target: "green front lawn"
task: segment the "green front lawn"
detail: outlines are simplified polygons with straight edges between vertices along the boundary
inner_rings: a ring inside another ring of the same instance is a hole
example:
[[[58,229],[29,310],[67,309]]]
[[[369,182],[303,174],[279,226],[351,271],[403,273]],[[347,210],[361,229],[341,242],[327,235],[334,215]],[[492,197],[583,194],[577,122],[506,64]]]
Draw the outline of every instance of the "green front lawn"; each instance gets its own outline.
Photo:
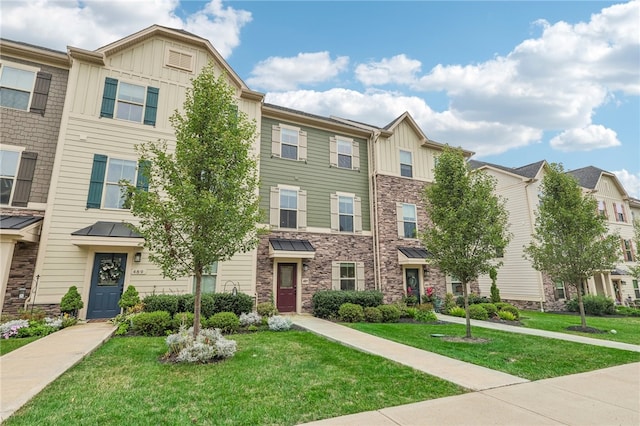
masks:
[[[465,326],[457,324],[419,324],[397,323],[376,324],[372,323],[354,323],[346,325],[358,330],[411,346],[532,380],[536,380],[583,372],[617,365],[640,361],[640,353],[613,349],[552,339],[480,328],[472,326],[472,336],[489,340],[484,343],[452,342],[436,337],[431,337],[431,334],[443,334],[447,336],[465,336]]]
[[[23,346],[36,340],[42,336],[32,336],[34,337],[18,338],[0,339],[0,356],[10,352]]]
[[[100,348],[49,386],[7,421],[5,425],[68,425],[79,424],[122,425],[155,424],[178,425],[190,424],[209,425],[288,425],[464,393],[463,388],[381,358],[360,352],[332,342],[307,332],[268,332],[230,336],[239,346],[235,356],[219,363],[203,365],[163,364],[157,360],[167,350],[163,338],[113,338]]]
[[[640,317],[599,317],[589,316],[586,318],[587,326],[607,331],[616,330],[616,334],[608,333],[597,334],[595,333],[585,333],[566,330],[570,326],[577,326],[581,325],[580,315],[576,314],[561,314],[547,313],[536,311],[521,311],[521,321],[525,327],[579,335],[601,339],[640,345]]]

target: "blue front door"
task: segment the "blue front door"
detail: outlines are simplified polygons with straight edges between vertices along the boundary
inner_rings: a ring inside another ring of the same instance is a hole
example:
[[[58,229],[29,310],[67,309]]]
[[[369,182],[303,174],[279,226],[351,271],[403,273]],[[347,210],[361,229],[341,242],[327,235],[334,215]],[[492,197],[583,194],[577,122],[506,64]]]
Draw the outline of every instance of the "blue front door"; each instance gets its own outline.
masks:
[[[104,318],[113,318],[121,312],[118,303],[123,291],[127,255],[119,253],[96,253],[93,268],[87,313],[87,319]]]

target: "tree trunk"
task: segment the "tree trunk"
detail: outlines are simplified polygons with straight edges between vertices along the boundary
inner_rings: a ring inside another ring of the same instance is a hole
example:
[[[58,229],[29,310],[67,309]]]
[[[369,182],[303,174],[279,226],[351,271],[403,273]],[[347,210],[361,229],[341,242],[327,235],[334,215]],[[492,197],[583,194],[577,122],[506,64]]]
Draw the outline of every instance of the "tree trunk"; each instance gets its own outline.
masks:
[[[467,283],[463,281],[463,287],[464,305],[466,321],[466,338],[470,338],[472,337],[471,333],[471,329],[470,316],[468,298]]]
[[[194,309],[194,318],[193,331],[194,339],[199,334],[201,321],[201,287],[202,273],[203,267],[196,267],[195,276],[195,286]]]
[[[581,280],[580,283],[576,286],[578,295],[577,294],[578,298],[579,310],[581,318],[581,325],[584,329],[585,328],[587,327],[584,306],[582,292],[584,283]]]

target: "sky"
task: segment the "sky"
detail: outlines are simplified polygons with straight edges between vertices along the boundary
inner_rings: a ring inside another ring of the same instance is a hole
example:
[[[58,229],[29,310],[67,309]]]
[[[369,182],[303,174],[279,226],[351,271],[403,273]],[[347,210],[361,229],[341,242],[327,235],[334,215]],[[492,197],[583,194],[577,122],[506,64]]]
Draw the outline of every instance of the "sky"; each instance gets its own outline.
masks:
[[[0,0],[0,37],[65,51],[67,45],[92,50],[155,24],[180,28],[208,39],[251,89],[264,93],[266,102],[325,116],[338,116],[383,127],[408,110],[429,139],[476,152],[473,158],[514,168],[542,160],[563,164],[566,171],[591,165],[615,173],[631,197],[640,198],[640,1],[322,1],[48,0]]]

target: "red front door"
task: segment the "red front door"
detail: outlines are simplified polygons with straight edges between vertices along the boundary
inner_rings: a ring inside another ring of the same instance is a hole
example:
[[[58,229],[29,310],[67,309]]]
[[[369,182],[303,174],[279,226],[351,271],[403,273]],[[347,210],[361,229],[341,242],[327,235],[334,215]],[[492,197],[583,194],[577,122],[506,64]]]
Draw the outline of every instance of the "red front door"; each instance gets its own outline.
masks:
[[[277,308],[279,312],[296,312],[296,289],[297,265],[294,263],[278,263],[277,270]]]

